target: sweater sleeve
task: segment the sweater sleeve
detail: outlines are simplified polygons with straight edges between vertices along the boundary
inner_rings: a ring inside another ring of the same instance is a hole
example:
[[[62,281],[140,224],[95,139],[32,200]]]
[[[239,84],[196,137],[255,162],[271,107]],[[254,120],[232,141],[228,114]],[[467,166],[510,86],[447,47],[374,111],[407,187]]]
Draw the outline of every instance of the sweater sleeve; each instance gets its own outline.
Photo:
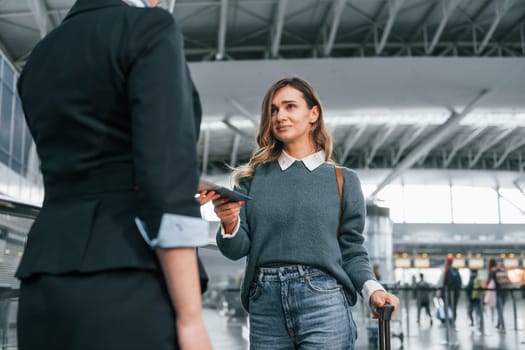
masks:
[[[245,203],[241,209],[240,214],[240,226],[235,236],[228,238],[224,238],[221,233],[221,228],[219,227],[216,237],[217,245],[223,255],[232,260],[237,260],[245,256],[247,256],[250,251],[251,241],[249,227],[246,219],[247,215],[246,208],[248,203]],[[240,186],[235,188],[235,190],[245,194],[249,194],[249,190],[250,184],[247,178],[243,178],[240,182]]]
[[[350,278],[357,291],[361,292],[366,281],[371,280],[376,280],[369,262],[368,252],[364,246],[364,238],[363,233],[366,214],[364,197],[362,193],[360,182],[356,174],[351,170],[343,168],[344,179],[343,202],[343,210],[340,227],[339,241],[343,262],[343,268]]]

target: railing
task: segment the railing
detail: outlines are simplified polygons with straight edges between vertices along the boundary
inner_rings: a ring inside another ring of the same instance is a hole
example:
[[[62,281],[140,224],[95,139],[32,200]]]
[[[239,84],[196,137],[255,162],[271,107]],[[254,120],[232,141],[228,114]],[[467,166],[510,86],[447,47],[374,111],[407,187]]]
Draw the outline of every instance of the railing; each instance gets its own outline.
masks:
[[[430,288],[420,288],[409,286],[389,285],[385,285],[386,289],[400,298],[403,312],[406,336],[411,336],[411,332],[410,325],[412,324],[411,319],[413,315],[410,310],[415,301],[417,308],[417,293],[422,292],[432,293],[437,296],[443,299],[444,314],[445,320],[443,323],[445,327],[445,338],[442,343],[454,346],[455,342],[452,330],[454,323],[452,319],[455,315],[448,309],[452,307],[451,297],[452,291],[445,288],[432,287]],[[511,330],[518,331],[520,327],[519,320],[525,318],[524,305],[520,308],[517,306],[521,299],[521,304],[525,303],[525,285],[508,288],[497,289],[493,288],[475,288],[471,291],[479,291],[481,295],[478,300],[479,316],[478,318],[480,335],[486,335],[486,330],[484,317],[487,306],[484,302],[484,293],[491,291],[507,294],[507,300],[511,300],[512,305],[513,323]],[[458,291],[460,299],[468,303],[467,289],[463,288]]]
[[[15,279],[14,274],[22,253],[29,228],[39,212],[39,207],[0,195],[0,302],[0,341],[2,350],[12,349],[16,349],[17,345],[16,338],[16,313],[18,305],[19,287],[19,282]]]

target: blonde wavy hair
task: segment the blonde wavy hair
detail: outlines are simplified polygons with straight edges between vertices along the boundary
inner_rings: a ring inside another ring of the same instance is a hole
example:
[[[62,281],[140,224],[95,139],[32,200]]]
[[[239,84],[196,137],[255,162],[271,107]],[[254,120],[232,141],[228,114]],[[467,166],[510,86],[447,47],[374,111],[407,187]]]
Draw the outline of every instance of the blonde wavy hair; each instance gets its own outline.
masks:
[[[252,155],[248,163],[237,168],[233,168],[232,175],[235,185],[239,186],[240,179],[245,177],[251,180],[258,166],[264,163],[277,159],[280,155],[283,149],[283,143],[275,138],[271,130],[271,109],[273,97],[278,90],[284,87],[289,86],[296,89],[302,93],[309,110],[317,106],[319,114],[316,122],[312,124],[311,132],[311,136],[317,151],[324,150],[325,154],[325,161],[335,163],[331,157],[333,146],[332,137],[324,121],[321,103],[318,95],[315,89],[304,79],[297,77],[285,77],[272,84],[268,89],[263,99],[261,107],[261,117],[259,127],[256,138],[257,146]]]

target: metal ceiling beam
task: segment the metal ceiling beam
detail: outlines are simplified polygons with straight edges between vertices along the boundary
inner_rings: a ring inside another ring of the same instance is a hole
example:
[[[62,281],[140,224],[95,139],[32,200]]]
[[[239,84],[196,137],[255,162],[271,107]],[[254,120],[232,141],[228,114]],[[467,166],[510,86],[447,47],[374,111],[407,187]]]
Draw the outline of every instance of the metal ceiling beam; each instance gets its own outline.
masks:
[[[514,139],[506,145],[505,144],[505,149],[503,153],[500,157],[495,163],[494,165],[494,169],[498,168],[504,161],[508,156],[510,153],[522,146],[525,145],[525,139]]]
[[[47,6],[43,0],[26,0],[28,5],[31,9],[33,15],[38,26],[40,33],[40,37],[43,38],[52,28],[53,30],[53,25],[51,19],[48,14],[48,10]]]
[[[425,142],[424,142],[406,156],[385,178],[377,187],[368,198],[369,201],[373,201],[381,190],[414,164],[424,155],[425,155],[434,147],[445,138],[449,136],[457,127],[460,121],[464,119],[474,108],[477,103],[488,94],[489,90],[485,89],[480,92],[463,110],[460,114],[453,112],[447,121],[435,130],[433,134],[427,137]]]
[[[210,140],[210,134],[211,134],[210,130],[205,129],[207,130],[203,130],[203,146],[202,165],[202,169],[201,171],[202,175],[206,175],[209,161]]]
[[[525,30],[523,29],[525,26],[522,24],[520,28],[521,47],[521,51],[524,56],[525,56]]]
[[[380,55],[384,48],[389,35],[390,35],[391,30],[398,12],[402,6],[405,0],[388,0],[388,4],[389,16],[387,23],[383,31],[381,39],[376,49],[376,55]]]
[[[15,65],[15,60],[13,56],[10,51],[0,39],[0,50],[9,61],[14,65]]]
[[[338,0],[333,3],[332,12],[333,16],[329,34],[325,44],[323,48],[323,54],[325,57],[330,56],[339,26],[341,17],[345,7],[347,0]]]
[[[496,14],[494,19],[481,44],[475,50],[476,53],[479,54],[484,50],[488,42],[492,37],[494,33],[502,18],[512,5],[514,2],[514,0],[506,0],[498,7],[499,2],[495,2],[495,10]]]
[[[438,41],[441,36],[450,16],[457,6],[460,0],[446,0],[440,4],[442,4],[442,17],[440,22],[431,42],[430,46],[425,50],[427,55],[432,53]]]
[[[241,12],[243,12],[258,20],[263,25],[267,27],[267,32],[271,28],[272,24],[273,23],[260,15],[249,10],[244,7],[239,3],[236,9]],[[310,48],[313,46],[310,41],[292,32],[283,29],[283,34],[300,42],[306,43],[310,44]],[[297,11],[292,14],[288,14],[287,20],[289,20],[294,17],[301,13],[301,11]],[[242,5],[246,5],[246,1],[242,1]],[[311,8],[315,6],[311,5],[306,8]]]
[[[359,14],[366,20],[371,24],[371,26],[367,34],[363,35],[363,39],[361,42],[361,46],[365,46],[369,39],[372,35],[376,36],[378,27],[380,27],[378,22],[387,6],[387,2],[383,2],[378,9],[373,17],[374,18],[370,17],[360,9],[352,3],[348,3],[348,6]]]
[[[241,135],[247,138],[253,139],[256,137],[255,136],[240,129],[231,122],[231,118],[234,116],[229,115],[231,116],[226,116],[222,121],[225,125],[236,133]]]
[[[218,60],[224,59],[225,55],[225,46],[226,38],[227,24],[228,4],[228,0],[221,0],[220,15],[219,21],[218,40],[218,44],[216,58]]]
[[[412,145],[428,126],[429,125],[421,125],[415,132],[411,129],[408,130],[401,141],[398,149],[392,160],[395,165],[399,160],[406,149],[411,145]]]
[[[498,194],[498,199],[500,198],[504,200],[509,204],[515,208],[523,214],[525,214],[525,209],[521,207],[513,201],[506,196],[502,195],[498,186],[496,189],[497,196]],[[499,202],[498,205],[499,207]]]
[[[242,116],[251,121],[254,125],[258,125],[260,123],[259,122],[258,118],[248,111],[240,102],[233,98],[229,98],[228,100],[230,103],[241,115]]]
[[[381,146],[385,143],[388,138],[396,128],[397,127],[396,123],[388,126],[386,131],[380,130],[378,134],[372,142],[372,148],[369,153],[366,157],[365,161],[365,168],[369,169],[369,166],[372,162],[377,152]]]
[[[507,128],[496,137],[494,138],[481,143],[481,147],[478,150],[477,154],[471,159],[470,160],[468,165],[470,169],[472,167],[476,164],[483,154],[486,151],[491,147],[506,137],[513,131],[517,128],[515,127],[509,127],[511,128]]]
[[[281,39],[286,11],[288,0],[280,0],[277,4],[277,8],[275,17],[276,19],[273,28],[272,33],[273,33],[271,49],[271,57],[274,58],[278,56]]]
[[[239,148],[241,137],[241,135],[237,133],[234,138],[233,143],[232,150],[230,158],[230,165],[231,167],[235,167],[237,162]]]
[[[340,159],[340,164],[344,164],[349,155],[350,151],[355,145],[363,134],[367,127],[366,123],[361,125],[359,125],[359,127],[357,131],[351,130],[347,135],[345,139],[346,139],[344,145],[343,153]]]
[[[510,29],[499,39],[499,43],[503,43],[507,41],[512,35],[515,31],[519,29],[523,30],[523,25],[525,22],[525,14],[506,27]]]
[[[440,52],[440,56],[451,56],[472,57],[473,55],[468,52],[457,54],[459,53],[453,51],[459,49],[472,49],[472,42],[460,42],[456,43],[446,42],[439,42],[436,46],[447,50],[444,54]],[[263,53],[268,51],[268,45],[259,45],[235,46],[228,46],[228,53],[246,53],[259,52]],[[422,42],[408,44],[395,42],[386,43],[385,47],[394,50],[398,50],[402,49],[407,53],[407,49],[416,50],[423,52],[427,44]],[[362,44],[356,43],[335,43],[333,48],[342,49],[356,49],[367,48],[374,49],[375,43],[366,43]],[[300,51],[302,52],[312,50],[314,44],[281,44],[280,50],[292,51]],[[188,55],[204,55],[216,52],[214,48],[201,47],[197,48],[187,47],[184,52]],[[514,48],[514,50],[521,50],[522,43],[517,42],[513,44],[506,44],[506,48]],[[493,43],[488,43],[486,47],[498,49],[500,48],[499,44]],[[184,40],[189,42],[192,40]],[[308,57],[312,57],[310,54]]]
[[[417,36],[422,31],[426,28],[428,24],[428,20],[436,7],[439,5],[439,1],[433,1],[428,8],[425,13],[421,18],[417,25],[413,27],[410,33],[412,33],[408,40],[410,42],[414,41]]]
[[[476,129],[470,134],[467,137],[463,138],[459,138],[455,139],[458,141],[453,145],[451,152],[448,155],[444,162],[443,168],[447,168],[449,166],[453,158],[457,153],[458,151],[464,147],[473,140],[479,135],[487,128],[485,127],[481,127]]]

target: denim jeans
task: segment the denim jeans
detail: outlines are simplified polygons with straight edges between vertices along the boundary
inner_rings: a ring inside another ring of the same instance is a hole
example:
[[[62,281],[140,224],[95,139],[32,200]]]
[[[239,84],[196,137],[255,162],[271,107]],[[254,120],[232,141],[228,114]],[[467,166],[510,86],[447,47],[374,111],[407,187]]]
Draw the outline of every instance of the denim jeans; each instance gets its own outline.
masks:
[[[505,329],[504,314],[504,307],[506,300],[506,292],[497,292],[496,297],[496,301],[497,319],[497,323],[496,327],[499,328]]]
[[[250,313],[249,317],[250,329],[250,350],[286,350],[290,349],[313,350],[342,350],[354,349],[354,344],[357,337],[357,330],[342,286],[331,276],[317,269],[302,265],[294,265],[285,267],[269,268],[259,268],[250,290]]]

